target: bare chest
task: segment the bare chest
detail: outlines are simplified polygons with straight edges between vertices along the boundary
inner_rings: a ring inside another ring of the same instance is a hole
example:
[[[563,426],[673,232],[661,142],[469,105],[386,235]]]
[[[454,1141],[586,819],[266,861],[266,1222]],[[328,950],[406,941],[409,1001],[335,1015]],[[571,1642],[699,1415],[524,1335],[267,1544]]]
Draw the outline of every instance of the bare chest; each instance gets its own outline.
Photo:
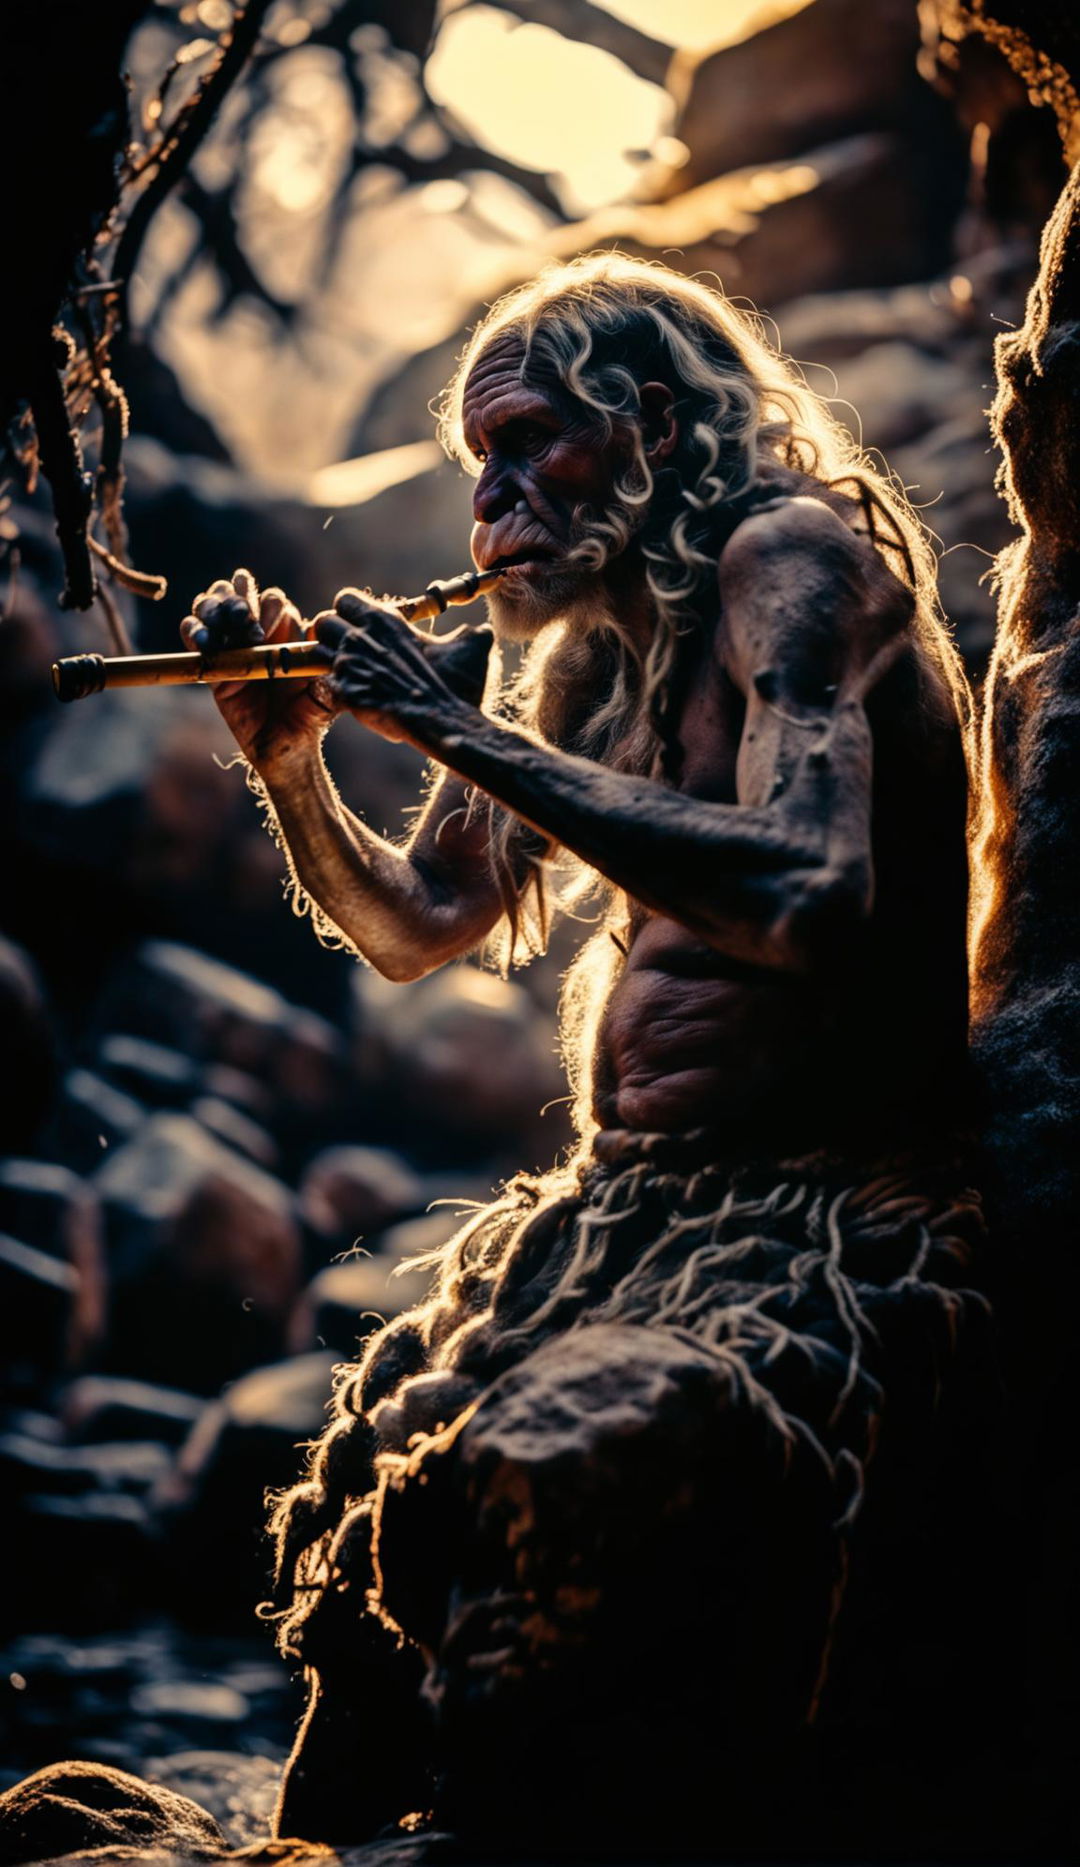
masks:
[[[706,654],[687,682],[676,731],[679,757],[677,780],[679,789],[703,800],[732,803],[737,801],[736,776],[739,745],[745,716],[745,701],[713,653]]]

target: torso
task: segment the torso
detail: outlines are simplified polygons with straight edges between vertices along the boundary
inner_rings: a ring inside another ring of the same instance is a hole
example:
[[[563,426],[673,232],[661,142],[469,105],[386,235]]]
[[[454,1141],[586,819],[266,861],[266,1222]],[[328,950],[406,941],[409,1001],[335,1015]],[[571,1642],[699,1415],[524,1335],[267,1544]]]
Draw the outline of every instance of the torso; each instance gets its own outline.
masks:
[[[876,902],[859,958],[836,975],[806,977],[732,964],[677,922],[630,904],[624,942],[627,950],[602,1011],[594,1053],[594,1112],[601,1128],[666,1133],[709,1129],[738,1143],[759,1135],[768,1146],[801,1149],[850,1145],[856,1130],[872,1147],[879,1135],[898,1145],[921,1131],[962,1121],[966,1063],[966,775],[959,730],[935,670],[922,664],[913,643],[867,703],[874,739],[873,829]],[[680,716],[681,790],[714,803],[737,803],[735,773],[745,703],[717,657],[710,657]]]

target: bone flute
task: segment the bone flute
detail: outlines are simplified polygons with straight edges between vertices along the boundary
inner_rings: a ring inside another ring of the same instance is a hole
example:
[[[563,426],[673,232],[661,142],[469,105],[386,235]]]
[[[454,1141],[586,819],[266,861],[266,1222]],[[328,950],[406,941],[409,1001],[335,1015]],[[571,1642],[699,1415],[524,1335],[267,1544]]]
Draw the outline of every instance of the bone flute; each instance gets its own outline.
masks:
[[[54,690],[59,701],[69,702],[112,688],[280,679],[310,679],[329,672],[325,653],[311,636],[292,641],[223,650],[208,658],[197,652],[109,657],[91,653],[62,658],[51,666]],[[446,581],[433,581],[421,596],[396,601],[394,607],[405,622],[426,621],[439,617],[449,606],[470,603],[493,587],[503,572],[498,570],[468,572]]]

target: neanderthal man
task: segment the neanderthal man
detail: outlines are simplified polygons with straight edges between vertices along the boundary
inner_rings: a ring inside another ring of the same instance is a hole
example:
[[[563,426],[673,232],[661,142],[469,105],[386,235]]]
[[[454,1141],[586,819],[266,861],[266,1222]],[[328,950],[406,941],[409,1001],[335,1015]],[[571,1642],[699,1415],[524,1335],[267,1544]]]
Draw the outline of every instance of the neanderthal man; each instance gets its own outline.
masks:
[[[964,1165],[966,1008],[964,683],[934,603],[931,560],[913,515],[746,320],[711,290],[665,269],[607,255],[555,269],[497,304],[473,336],[444,406],[444,438],[475,480],[473,555],[507,570],[488,604],[498,642],[528,645],[513,683],[491,676],[483,707],[447,684],[429,647],[387,607],[347,590],[316,626],[332,667],[312,688],[218,688],[221,708],[261,784],[312,912],[388,978],[405,982],[494,940],[511,961],[542,944],[550,908],[598,883],[598,920],[568,978],[563,1032],[582,1136],[572,1161],[539,1180],[523,1176],[468,1223],[440,1260],[433,1297],[376,1336],[343,1380],[308,1476],[276,1510],[285,1646],[309,1668],[310,1710],[285,1783],[280,1832],[350,1842],[416,1810],[520,1847],[642,1842],[805,1845],[815,1826],[798,1784],[815,1783],[836,1839],[855,1779],[877,1797],[897,1846],[976,1697],[960,1523],[972,1500],[961,1404],[981,1388],[980,1216]],[[324,770],[320,741],[339,710],[430,755],[438,775],[408,839],[391,845],[346,811]],[[292,606],[242,573],[198,601],[185,638],[212,646],[255,615],[272,639],[299,631]]]

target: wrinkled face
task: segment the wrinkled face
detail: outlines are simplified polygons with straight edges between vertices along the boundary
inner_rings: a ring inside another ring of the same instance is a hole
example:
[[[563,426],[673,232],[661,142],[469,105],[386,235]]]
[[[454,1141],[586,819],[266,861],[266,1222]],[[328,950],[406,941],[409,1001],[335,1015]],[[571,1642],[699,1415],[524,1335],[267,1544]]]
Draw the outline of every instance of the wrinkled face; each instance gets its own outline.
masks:
[[[527,639],[553,619],[596,608],[603,603],[602,574],[569,561],[569,553],[583,533],[582,509],[602,510],[609,503],[617,470],[625,457],[625,442],[603,435],[564,391],[553,374],[525,384],[519,378],[524,349],[517,337],[495,339],[474,365],[464,389],[463,422],[467,445],[483,466],[474,494],[473,558],[479,567],[512,566],[488,600],[493,625],[504,638]]]

